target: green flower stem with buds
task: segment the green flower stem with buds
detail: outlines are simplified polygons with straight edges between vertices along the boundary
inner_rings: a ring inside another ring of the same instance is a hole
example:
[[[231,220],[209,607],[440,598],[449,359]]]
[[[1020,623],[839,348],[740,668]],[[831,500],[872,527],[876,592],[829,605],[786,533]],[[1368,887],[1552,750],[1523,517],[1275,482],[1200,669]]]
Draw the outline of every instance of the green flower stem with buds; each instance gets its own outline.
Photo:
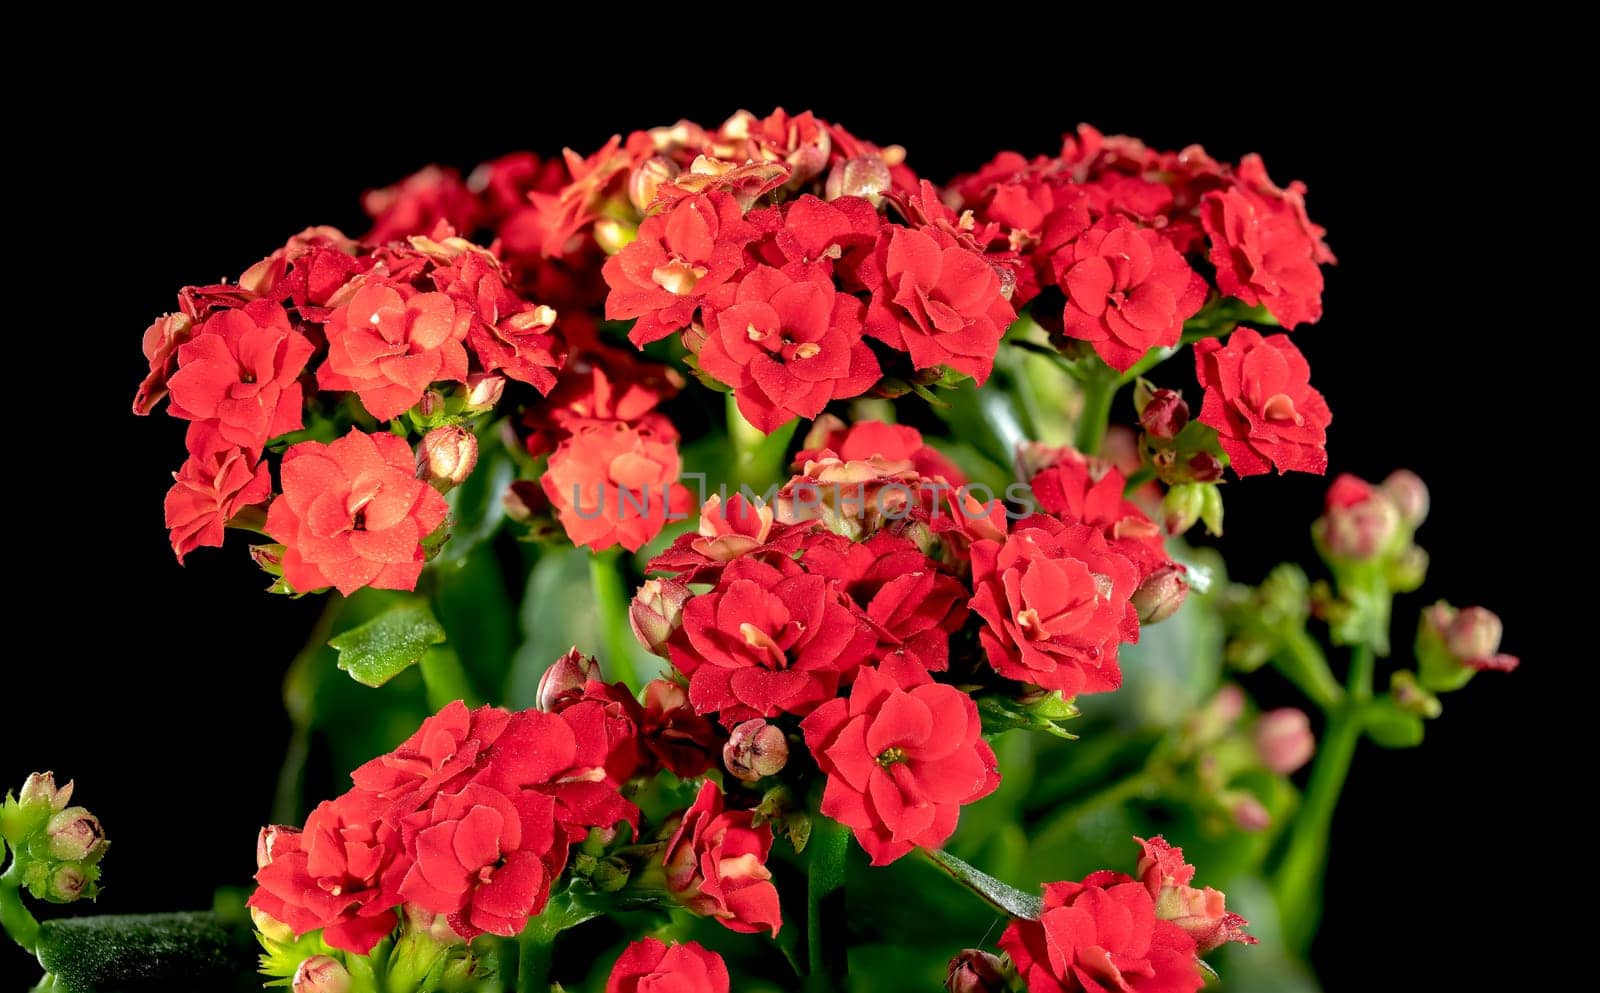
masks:
[[[812,819],[812,829],[807,845],[807,993],[831,993],[845,988],[844,979],[848,969],[845,938],[846,910],[844,903],[847,859],[851,835],[848,828],[826,817],[819,816]]]
[[[1353,649],[1344,703],[1331,711],[1301,806],[1288,832],[1288,846],[1273,878],[1273,889],[1282,917],[1285,945],[1301,954],[1308,950],[1320,916],[1322,882],[1325,869],[1329,828],[1362,733],[1366,708],[1371,699],[1375,657],[1372,647],[1360,644]]]
[[[0,926],[18,945],[31,954],[35,952],[40,926],[22,901],[20,893],[22,882],[22,861],[14,855],[10,866],[0,878]]]
[[[643,680],[633,664],[634,638],[629,617],[630,596],[623,583],[619,549],[613,548],[592,556],[589,561],[592,590],[599,616],[599,628],[606,653],[605,666],[612,679],[619,679],[635,692],[642,688]]]
[[[1327,714],[1332,714],[1344,704],[1345,692],[1331,672],[1321,647],[1301,624],[1294,624],[1285,632],[1273,659],[1276,669]]]

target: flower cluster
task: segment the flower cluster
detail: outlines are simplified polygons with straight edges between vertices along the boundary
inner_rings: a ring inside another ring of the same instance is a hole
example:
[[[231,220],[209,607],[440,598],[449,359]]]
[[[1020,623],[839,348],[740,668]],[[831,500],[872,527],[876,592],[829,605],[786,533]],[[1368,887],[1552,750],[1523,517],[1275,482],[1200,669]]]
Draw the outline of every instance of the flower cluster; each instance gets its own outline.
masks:
[[[566,348],[552,331],[556,313],[517,294],[497,255],[456,236],[444,223],[402,241],[358,243],[329,228],[309,228],[245,272],[236,283],[184,288],[178,311],[157,320],[144,335],[149,371],[133,403],[136,413],[149,413],[165,396],[170,414],[190,422],[186,440],[189,456],[166,500],[166,518],[178,559],[200,546],[220,546],[229,523],[260,528],[259,508],[270,501],[266,530],[285,549],[274,553],[287,586],[301,592],[332,586],[347,594],[361,586],[412,589],[425,557],[422,541],[445,520],[444,502],[416,481],[410,446],[400,439],[361,427],[445,402],[439,390],[452,384],[464,396],[498,391],[508,377],[548,393]],[[309,411],[351,432],[333,442],[287,443],[306,424]],[[280,455],[283,493],[274,499],[269,456]],[[328,416],[349,396],[343,415]]]
[[[1259,157],[1249,155],[1236,166],[1217,162],[1196,145],[1175,153],[1155,150],[1130,137],[1106,136],[1085,125],[1065,138],[1059,155],[1030,158],[1004,151],[979,169],[950,183],[950,196],[987,254],[1016,264],[1016,305],[1033,304],[1033,317],[1069,339],[1085,342],[1111,367],[1126,371],[1151,349],[1178,346],[1185,321],[1199,311],[1213,288],[1200,271],[1213,271],[1215,292],[1250,306],[1260,306],[1287,329],[1320,318],[1323,283],[1320,266],[1334,261],[1318,227],[1306,216],[1302,183],[1280,188],[1271,182]]]
[[[481,933],[514,936],[547,902],[552,882],[562,874],[570,847],[594,828],[637,827],[639,813],[609,776],[605,709],[599,704],[573,706],[557,714],[486,707],[470,710],[457,701],[430,718],[399,748],[362,766],[352,774],[354,789],[315,808],[303,828],[269,827],[261,833],[253,910],[299,934],[320,929],[331,946],[363,955],[397,926],[396,909],[406,903],[446,917],[451,929],[466,939]]]

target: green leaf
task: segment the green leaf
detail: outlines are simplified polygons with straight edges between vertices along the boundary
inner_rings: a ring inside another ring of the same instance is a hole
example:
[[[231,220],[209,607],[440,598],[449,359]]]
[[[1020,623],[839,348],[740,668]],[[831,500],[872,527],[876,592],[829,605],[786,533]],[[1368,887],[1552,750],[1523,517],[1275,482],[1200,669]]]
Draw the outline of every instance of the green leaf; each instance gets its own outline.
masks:
[[[328,644],[339,652],[337,667],[346,671],[358,682],[369,687],[379,687],[422,659],[428,647],[445,642],[445,631],[435,618],[424,600],[416,599],[397,603],[376,617],[331,639]]]
[[[1371,740],[1385,748],[1408,748],[1420,745],[1424,736],[1424,722],[1421,716],[1403,709],[1390,697],[1385,696],[1371,702],[1364,712],[1364,727]]]
[[[39,962],[55,977],[53,989],[68,993],[141,993],[145,991],[202,990],[219,992],[259,990],[262,979],[256,973],[256,946],[248,927],[228,926],[212,913],[176,913],[168,914],[120,916],[105,915],[53,920],[41,925],[38,950]]]
[[[924,849],[928,857],[953,878],[967,887],[996,908],[1014,917],[1026,919],[1037,919],[1042,911],[1042,900],[1039,896],[1026,893],[987,874],[947,852]]]

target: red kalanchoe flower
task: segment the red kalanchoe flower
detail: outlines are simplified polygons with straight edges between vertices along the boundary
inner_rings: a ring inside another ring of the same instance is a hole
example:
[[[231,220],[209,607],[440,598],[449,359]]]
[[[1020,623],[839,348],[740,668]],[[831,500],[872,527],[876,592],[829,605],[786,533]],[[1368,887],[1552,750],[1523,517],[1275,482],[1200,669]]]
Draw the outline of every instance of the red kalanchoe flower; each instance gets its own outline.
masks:
[[[390,434],[369,435],[356,430],[327,445],[312,441],[296,444],[285,454],[281,469],[283,494],[270,505],[264,530],[284,546],[284,579],[299,593],[331,586],[348,596],[360,587],[413,590],[425,559],[421,541],[442,524],[449,510],[442,494],[415,476],[415,458],[405,440]]]
[[[520,790],[509,794],[478,782],[469,782],[457,792],[439,795],[428,807],[402,820],[405,849],[412,861],[399,888],[399,897],[434,913],[447,915],[452,929],[467,939],[484,932],[512,938],[545,906],[553,873],[547,863],[555,850],[564,853],[564,843],[558,837],[554,799],[535,790]]]
[[[1322,395],[1310,385],[1309,364],[1284,333],[1265,337],[1248,328],[1238,328],[1224,341],[1205,339],[1194,346],[1197,376],[1205,391],[1199,421],[1215,429],[1234,469],[1241,477],[1265,473],[1274,467],[1281,473],[1292,470],[1324,474],[1327,468],[1326,431],[1332,416]]]
[[[1321,298],[1324,282],[1320,266],[1335,259],[1322,240],[1323,229],[1309,221],[1304,206],[1304,185],[1296,181],[1286,191],[1273,185],[1258,155],[1250,155],[1241,162],[1236,185],[1206,194],[1200,209],[1200,221],[1211,242],[1210,260],[1216,266],[1218,289],[1251,305],[1263,305],[1285,329],[1320,319],[1322,309]]]
[[[1029,993],[1195,993],[1204,985],[1193,938],[1178,925],[1157,918],[1154,901],[1144,885],[1119,872],[1098,871],[1081,881],[1046,884],[1043,912],[1038,920],[1013,920],[999,940],[999,946],[1009,954]]]
[[[459,230],[470,231],[476,224],[480,213],[477,200],[455,169],[430,165],[390,186],[366,192],[362,198],[362,208],[373,221],[373,226],[363,240],[370,244],[380,244],[430,232],[442,221]]]
[[[730,304],[707,316],[705,339],[699,350],[700,369],[732,388],[741,413],[760,430],[770,433],[794,417],[816,417],[831,400],[858,396],[876,383],[881,373],[876,357],[862,339],[861,304],[856,298],[836,291],[832,283],[795,279],[775,268],[761,265],[745,276],[737,287]]]
[[[875,246],[878,232],[883,223],[882,215],[866,200],[858,197],[843,197],[827,202],[807,194],[783,206],[750,212],[747,219],[765,234],[751,247],[754,255],[765,264],[784,269],[794,278],[824,278],[837,273],[850,291],[862,288],[854,278],[855,271]]]
[[[323,802],[311,813],[302,832],[280,827],[264,829],[258,851],[257,887],[248,904],[287,926],[297,935],[323,928],[323,938],[333,947],[364,955],[393,930],[397,922],[393,909],[401,902],[399,887],[406,870],[399,834],[382,821],[383,801],[362,791],[353,791],[336,800]]]
[[[1206,299],[1207,284],[1156,230],[1139,227],[1122,216],[1106,217],[1053,257],[1057,281],[1069,297],[1063,315],[1064,334],[1091,343],[1100,357],[1119,371],[1127,370],[1152,348],[1176,346],[1181,339],[1183,322],[1198,311]]]
[[[172,399],[168,409],[176,417],[212,424],[224,442],[257,452],[270,439],[301,427],[302,390],[298,379],[314,349],[309,339],[292,328],[287,313],[275,301],[257,300],[240,309],[221,310],[211,315],[177,351],[178,370],[167,380]]]
[[[677,432],[667,417],[650,413],[634,423],[617,420],[574,421],[570,433],[551,456],[540,483],[572,543],[599,551],[618,544],[633,552],[657,536],[668,521],[685,519],[689,497],[686,489],[677,481],[681,466]]]
[[[1112,548],[1098,529],[1083,524],[1066,524],[1046,515],[1037,515],[1016,523],[1004,543],[986,539],[971,546],[974,593],[969,607],[987,621],[979,636],[991,664],[1003,676],[1070,695],[1113,690],[1122,682],[1116,654],[1120,642],[1138,641],[1137,611],[1130,600],[1139,584],[1138,570],[1127,558]]]
[[[656,766],[666,769],[683,780],[702,775],[715,764],[715,757],[721,750],[722,735],[717,726],[695,712],[684,687],[668,679],[655,679],[646,684],[643,694],[643,717],[639,728],[640,744],[647,769]]]
[[[636,239],[604,264],[603,274],[611,291],[606,299],[605,315],[608,320],[638,319],[628,337],[640,347],[688,326],[703,296],[741,271],[743,246],[754,237],[755,229],[744,220],[738,203],[728,193],[716,192],[688,197],[669,209],[644,220]]]
[[[144,333],[142,347],[149,366],[148,373],[138,388],[133,404],[134,414],[148,415],[168,392],[167,384],[172,373],[176,371],[178,350],[189,339],[194,327],[194,320],[185,313],[171,313],[156,319]]]
[[[318,371],[318,385],[324,389],[355,391],[370,415],[383,421],[394,418],[418,402],[429,385],[438,381],[465,382],[469,363],[464,345],[471,314],[459,309],[450,296],[441,292],[418,293],[407,284],[377,280],[362,285],[345,304],[332,312],[325,327],[330,345],[326,362]]]
[[[775,936],[782,925],[778,895],[766,863],[773,841],[770,825],[753,826],[754,812],[747,810],[725,811],[723,793],[715,783],[705,782],[668,843],[663,858],[669,892],[693,913],[714,918],[728,929],[745,934],[765,930]]]
[[[827,780],[820,811],[850,827],[875,866],[891,863],[916,847],[937,848],[949,839],[957,825],[960,807],[989,795],[1000,783],[995,754],[981,736],[981,722],[973,698],[952,686],[934,683],[916,669],[905,672],[921,683],[904,687],[877,670],[862,668],[847,698],[830,700],[801,722],[806,742]]]
[[[730,993],[730,979],[726,966],[720,956],[693,942],[668,946],[653,938],[645,938],[628,946],[616,963],[606,983],[605,993]]]
[[[1114,550],[1126,557],[1138,568],[1141,582],[1156,571],[1170,564],[1161,529],[1139,506],[1124,498],[1125,476],[1117,468],[1089,459],[1070,449],[1059,451],[1057,461],[1034,476],[1030,484],[1039,508],[1068,523],[1085,524],[1100,529]]]
[[[713,494],[702,507],[696,532],[680,535],[672,545],[649,563],[649,572],[677,573],[677,583],[714,582],[728,563],[751,556],[784,569],[783,563],[792,559],[804,540],[808,528],[778,523],[773,506],[746,499],[742,494],[731,494],[725,504],[720,494]]]
[[[266,464],[237,447],[208,443],[202,445],[202,451],[191,455],[174,477],[175,482],[164,501],[165,518],[175,556],[181,564],[187,553],[199,547],[222,547],[226,524],[245,508],[265,503],[271,494],[271,478]]]
[[[859,421],[848,425],[832,414],[824,414],[815,421],[794,460],[796,466],[822,458],[827,451],[845,461],[864,461],[877,457],[891,462],[910,461],[914,470],[923,477],[941,478],[959,487],[966,479],[957,466],[937,450],[925,444],[921,432],[911,426],[890,424],[874,420]]]
[[[1135,837],[1142,850],[1136,871],[1154,903],[1157,918],[1178,925],[1197,943],[1196,954],[1204,955],[1227,942],[1256,944],[1258,940],[1242,931],[1249,923],[1239,915],[1226,911],[1225,894],[1209,887],[1199,889],[1189,885],[1195,874],[1195,868],[1184,861],[1182,849],[1170,846],[1160,835],[1150,840]]]
[[[419,810],[439,792],[458,788],[483,768],[495,743],[503,736],[513,716],[499,707],[485,706],[470,710],[458,699],[424,720],[415,732],[391,752],[364,763],[350,775],[356,788],[382,798],[392,819]]]
[[[690,600],[684,609],[685,646],[670,645],[672,663],[689,677],[689,699],[699,714],[717,713],[727,727],[753,717],[771,717],[780,713],[805,714],[835,695],[868,654],[877,639],[834,583],[824,577],[800,573],[787,576],[771,565],[745,557],[726,567],[713,590]]]
[[[866,322],[867,333],[907,353],[919,371],[943,365],[970,375],[981,385],[988,377],[1001,339],[1016,313],[1003,295],[1001,278],[981,255],[957,243],[953,236],[936,228],[916,229],[894,226],[879,235],[877,276],[869,277],[874,291]]]
[[[591,733],[596,727],[603,739],[604,760],[602,766],[607,781],[619,786],[634,775],[640,764],[639,729],[644,712],[624,683],[607,684],[599,680],[590,679],[577,696],[557,700],[553,711],[562,715],[575,732]]]
[[[535,304],[517,295],[507,284],[499,260],[489,252],[474,248],[458,252],[450,266],[435,270],[431,277],[440,290],[457,302],[457,311],[472,314],[465,339],[483,372],[496,372],[534,386],[542,393],[549,393],[556,381],[555,371],[561,369],[565,354],[563,343],[550,331],[558,316],[552,308]]]

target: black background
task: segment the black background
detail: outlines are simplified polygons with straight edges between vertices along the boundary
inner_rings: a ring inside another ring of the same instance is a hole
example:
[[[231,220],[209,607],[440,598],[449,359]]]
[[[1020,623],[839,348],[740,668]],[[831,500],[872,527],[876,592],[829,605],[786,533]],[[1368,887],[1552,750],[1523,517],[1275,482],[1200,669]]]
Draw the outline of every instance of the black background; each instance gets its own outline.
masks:
[[[592,101],[579,73],[532,72],[498,85],[323,86],[315,79],[232,85],[222,72],[155,87],[140,72],[82,102],[39,103],[38,192],[19,195],[6,310],[12,363],[6,455],[11,576],[32,591],[15,597],[11,623],[35,648],[9,647],[0,692],[0,784],[14,788],[34,766],[73,779],[114,840],[100,912],[204,906],[215,883],[247,881],[288,729],[278,697],[285,665],[309,629],[318,605],[268,596],[241,546],[195,553],[186,569],[173,562],[161,521],[161,497],[182,455],[182,423],[128,413],[143,366],[138,336],[181,285],[232,277],[306,224],[330,223],[361,232],[358,194],[435,160],[463,167],[514,148],[592,150],[612,133],[691,117],[713,125],[737,107],[811,109],[876,142],[904,144],[917,171],[939,181],[1003,148],[1047,154],[1078,120],[1169,148],[1200,141],[1220,159],[1260,151],[1275,180],[1307,180],[1312,218],[1325,225],[1341,265],[1329,271],[1324,321],[1294,334],[1335,414],[1329,446],[1333,469],[1377,479],[1397,465],[1416,469],[1434,490],[1434,512],[1419,536],[1434,561],[1429,585],[1400,609],[1396,641],[1406,644],[1415,609],[1433,596],[1495,608],[1525,666],[1513,676],[1485,675],[1448,700],[1423,749],[1395,754],[1363,746],[1334,828],[1326,917],[1314,956],[1330,991],[1360,988],[1380,968],[1388,986],[1424,979],[1435,989],[1517,972],[1527,949],[1510,937],[1461,946],[1487,888],[1524,877],[1549,826],[1535,769],[1559,759],[1544,747],[1560,661],[1545,643],[1549,589],[1527,556],[1548,511],[1538,456],[1521,455],[1541,430],[1538,351],[1517,346],[1527,328],[1482,293],[1506,234],[1485,224],[1502,132],[1486,132],[1459,81],[1358,100],[1337,87],[1283,94],[1244,78],[1205,77],[1140,98],[1125,85],[988,83],[918,70],[910,86],[747,86],[722,73],[674,83],[663,67],[620,98]],[[1227,553],[1235,575],[1256,580],[1279,558],[1311,559],[1307,525],[1319,508],[1324,479],[1264,477],[1227,485]]]

